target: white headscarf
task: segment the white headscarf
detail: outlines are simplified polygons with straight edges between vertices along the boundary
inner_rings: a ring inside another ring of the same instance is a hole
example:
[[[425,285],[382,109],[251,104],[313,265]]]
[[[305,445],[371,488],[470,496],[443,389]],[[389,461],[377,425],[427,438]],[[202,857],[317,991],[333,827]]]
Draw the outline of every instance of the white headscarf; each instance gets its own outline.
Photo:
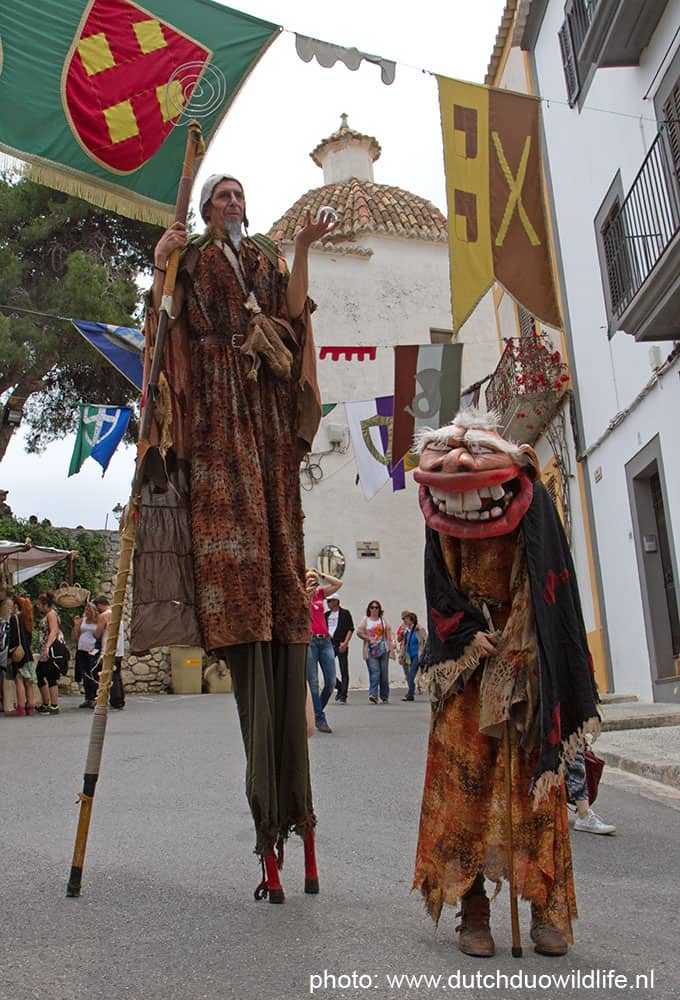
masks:
[[[206,179],[201,188],[200,199],[199,203],[201,216],[204,222],[207,222],[204,211],[217,185],[222,181],[231,180],[239,184],[243,192],[244,190],[242,182],[237,178],[232,175],[216,174],[212,174]],[[248,222],[245,209],[245,192],[244,195],[244,208],[243,225],[248,229]]]

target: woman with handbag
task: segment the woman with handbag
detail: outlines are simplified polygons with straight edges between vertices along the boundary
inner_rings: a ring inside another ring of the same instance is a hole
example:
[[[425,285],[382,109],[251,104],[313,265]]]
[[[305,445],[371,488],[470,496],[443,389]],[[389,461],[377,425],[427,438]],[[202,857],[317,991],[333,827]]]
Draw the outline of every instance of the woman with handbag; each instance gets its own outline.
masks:
[[[363,656],[367,664],[369,676],[369,701],[373,704],[377,704],[379,696],[382,703],[387,704],[389,700],[389,656],[394,654],[394,642],[391,624],[385,619],[381,604],[377,601],[370,601],[367,607],[365,616],[357,628],[357,635],[364,640]]]
[[[31,649],[32,612],[29,601],[27,610],[23,604],[21,598],[15,597],[13,601],[13,612],[9,622],[8,664],[13,667],[17,696],[17,707],[12,714],[16,716],[32,716],[35,712],[35,688],[37,677]]]
[[[39,660],[37,668],[37,676],[42,703],[37,709],[38,714],[49,715],[59,715],[58,694],[58,682],[61,672],[59,667],[50,653],[55,642],[63,642],[58,615],[54,607],[55,601],[54,591],[47,591],[39,596],[36,602],[36,608],[43,617],[39,625]]]
[[[85,606],[83,616],[75,616],[70,638],[77,641],[77,645],[75,657],[75,681],[82,681],[84,690],[84,700],[79,707],[85,709],[94,709],[98,683],[98,678],[93,675],[100,659],[100,649],[96,634],[98,626],[98,612],[94,604],[88,602]]]
[[[415,691],[415,678],[418,671],[419,662],[425,647],[427,636],[426,630],[419,624],[416,613],[406,610],[401,613],[404,630],[400,658],[400,662],[405,671],[407,683],[407,693],[401,701],[414,701]]]

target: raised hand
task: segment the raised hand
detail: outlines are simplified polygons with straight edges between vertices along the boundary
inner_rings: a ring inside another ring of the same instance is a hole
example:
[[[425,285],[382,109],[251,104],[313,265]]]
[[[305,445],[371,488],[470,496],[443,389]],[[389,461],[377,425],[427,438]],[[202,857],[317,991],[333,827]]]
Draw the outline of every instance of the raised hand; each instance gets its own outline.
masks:
[[[321,209],[315,221],[312,221],[310,210],[306,212],[306,216],[305,225],[298,232],[295,237],[295,242],[296,246],[308,248],[312,243],[322,238],[332,232],[338,226],[338,217],[334,210],[328,209]]]

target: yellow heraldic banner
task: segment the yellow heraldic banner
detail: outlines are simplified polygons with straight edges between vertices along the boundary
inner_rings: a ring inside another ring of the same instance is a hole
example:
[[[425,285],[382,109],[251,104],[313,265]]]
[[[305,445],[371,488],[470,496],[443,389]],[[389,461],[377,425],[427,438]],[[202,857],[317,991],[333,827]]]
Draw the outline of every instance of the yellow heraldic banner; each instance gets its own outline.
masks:
[[[532,97],[438,77],[447,191],[454,333],[458,331],[495,278],[536,318],[559,328],[561,321],[554,287],[543,204],[539,136],[539,101]]]

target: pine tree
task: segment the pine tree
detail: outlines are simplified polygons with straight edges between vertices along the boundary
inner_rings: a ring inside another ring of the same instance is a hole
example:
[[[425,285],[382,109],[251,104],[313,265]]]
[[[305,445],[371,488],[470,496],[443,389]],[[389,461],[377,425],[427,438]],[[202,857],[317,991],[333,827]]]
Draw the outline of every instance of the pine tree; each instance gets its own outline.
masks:
[[[150,267],[153,248],[162,230],[157,227],[124,218],[34,182],[0,174],[0,393],[10,393],[10,407],[21,414],[28,431],[27,450],[40,452],[50,441],[63,437],[76,428],[79,401],[127,405],[138,399],[134,388],[66,322],[49,318],[56,315],[136,327],[140,322],[139,274]],[[15,426],[4,421],[0,429],[0,460],[4,455]],[[20,313],[21,309],[44,314],[39,316]]]

